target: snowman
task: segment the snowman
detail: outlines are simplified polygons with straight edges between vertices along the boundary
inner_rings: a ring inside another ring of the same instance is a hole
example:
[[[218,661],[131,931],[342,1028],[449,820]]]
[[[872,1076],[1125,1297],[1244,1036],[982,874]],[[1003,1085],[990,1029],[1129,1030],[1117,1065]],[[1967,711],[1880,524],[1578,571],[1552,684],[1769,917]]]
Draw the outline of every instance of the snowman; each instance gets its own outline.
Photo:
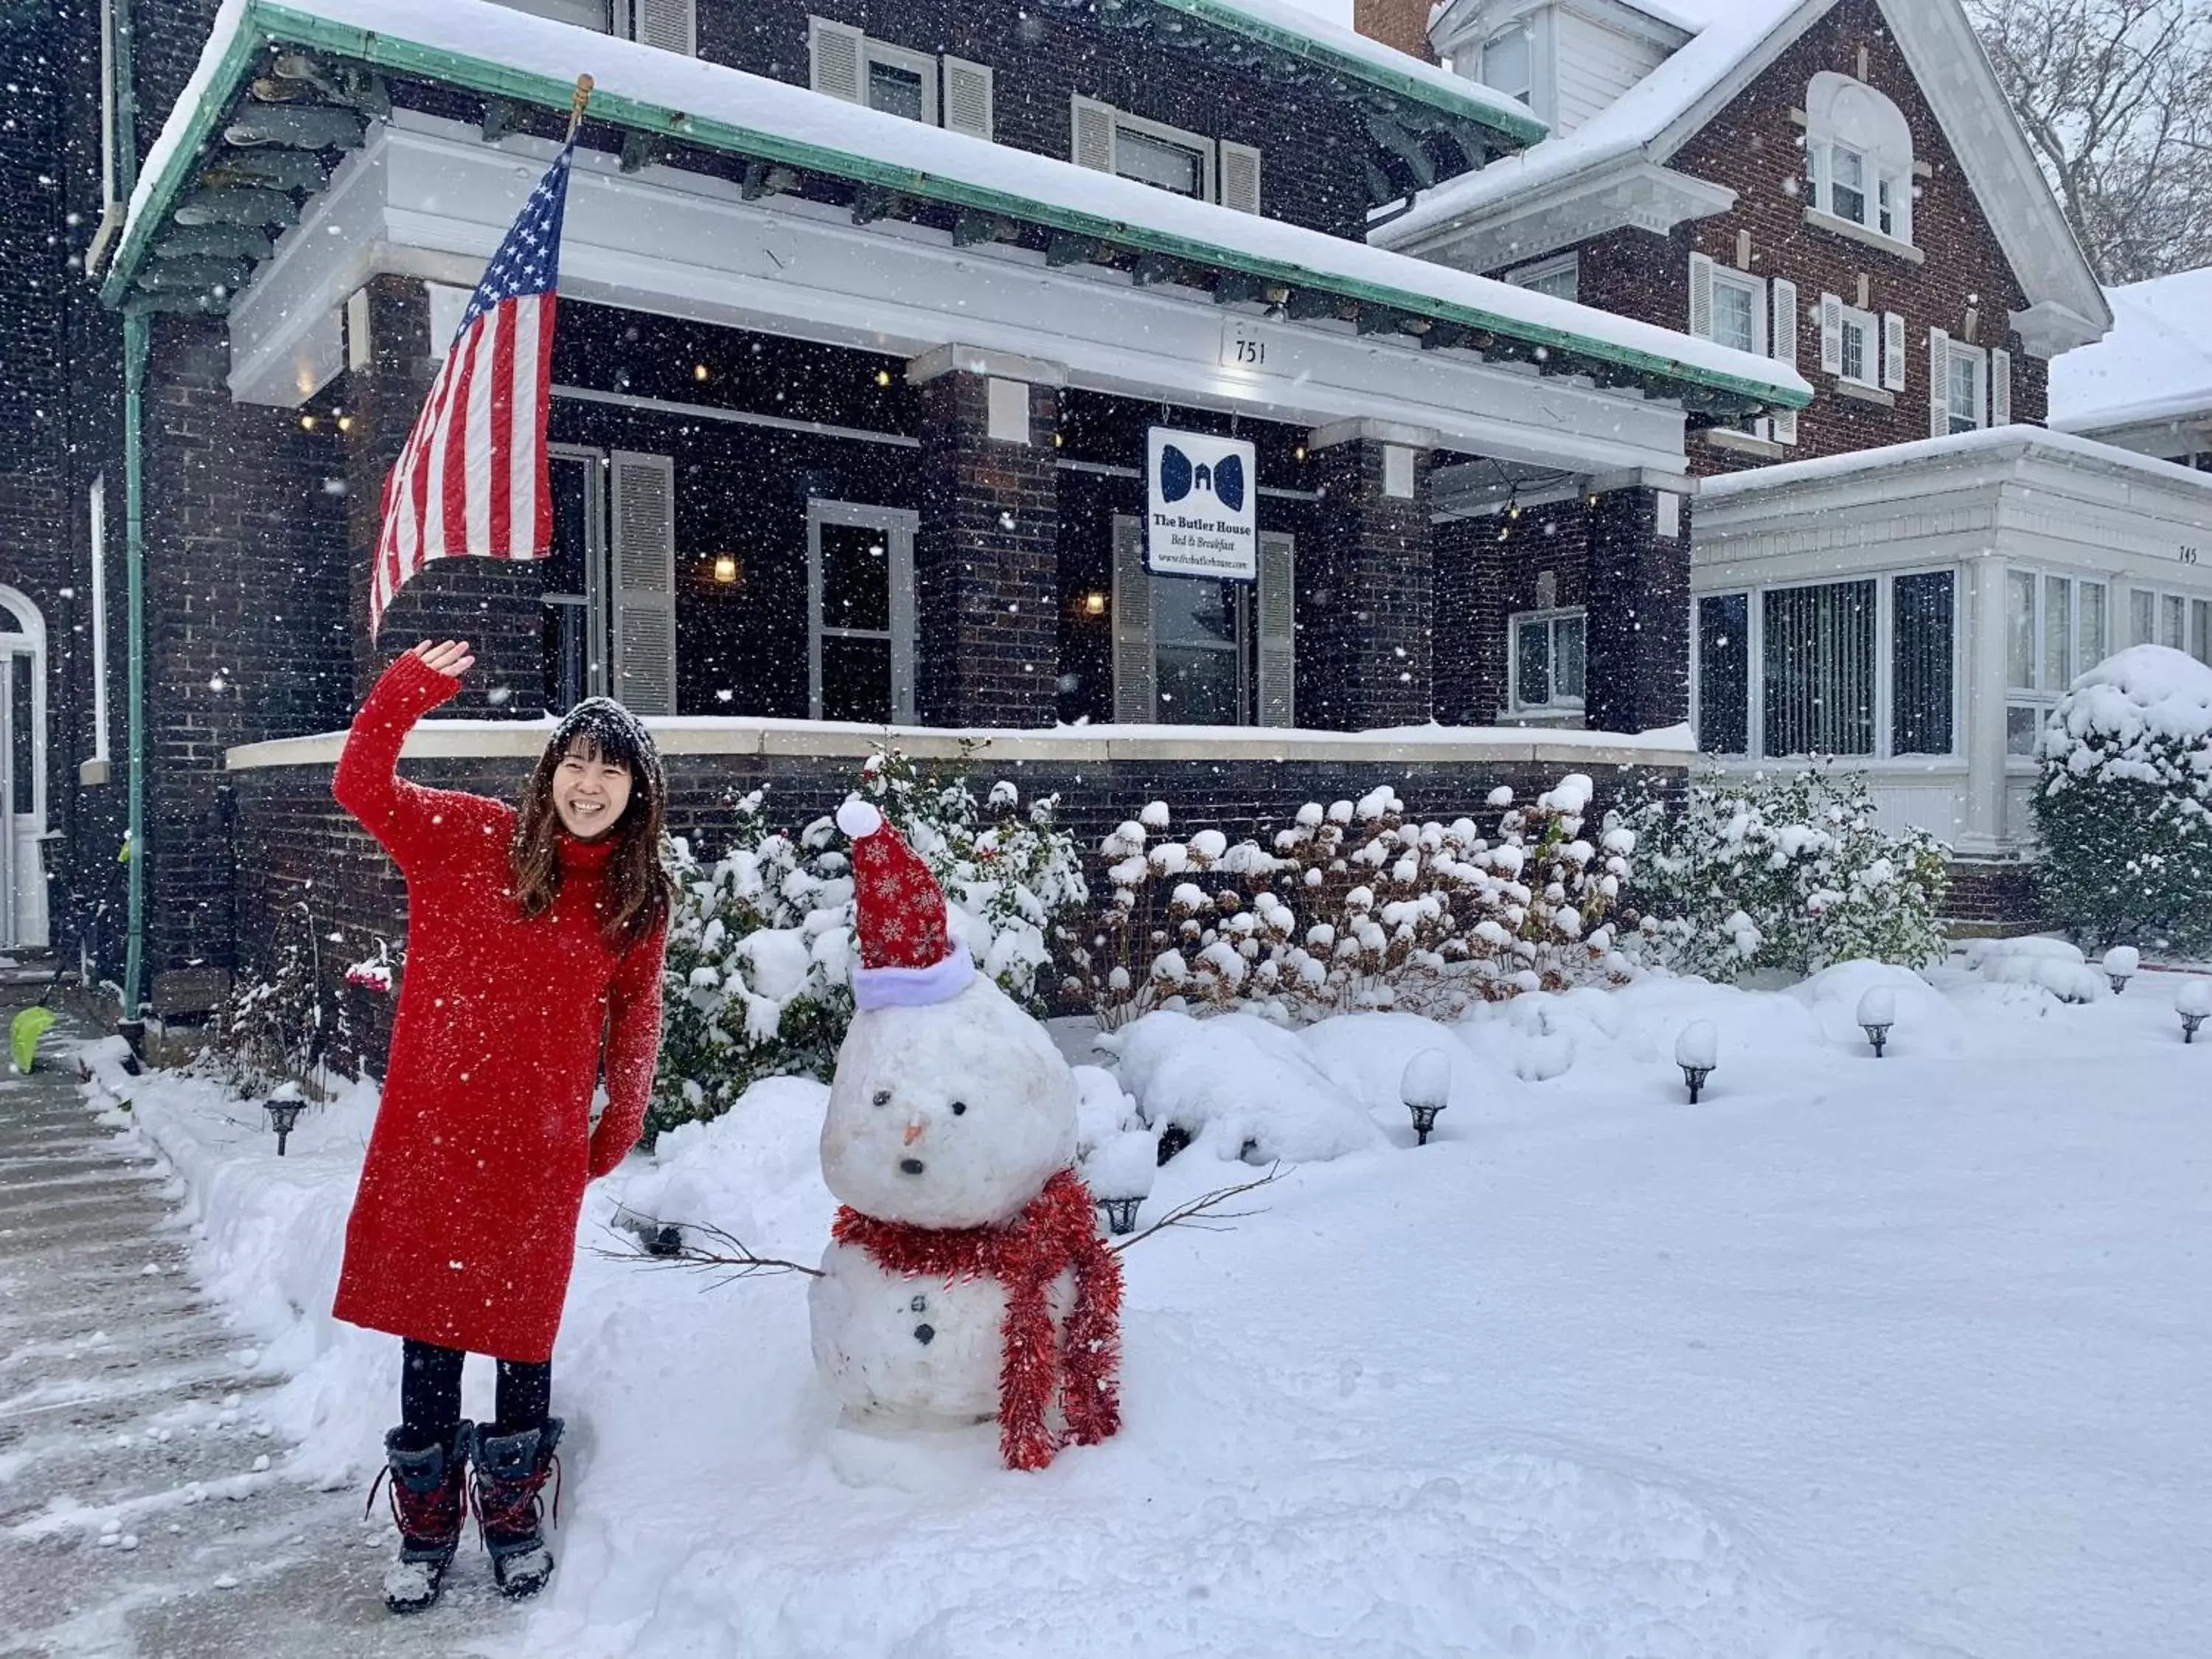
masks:
[[[1099,1238],[1091,1195],[1074,1173],[1078,1090],[1073,1073],[1042,1028],[975,968],[964,946],[951,937],[945,898],[927,866],[872,805],[853,799],[836,816],[851,841],[861,964],[853,973],[857,1011],[837,1060],[819,1149],[825,1182],[842,1205],[810,1298],[814,1358],[850,1425],[877,1430],[946,1429],[997,1419],[1006,1466],[1034,1470],[1048,1465],[1062,1439],[1096,1444],[1117,1431],[1119,1262]]]

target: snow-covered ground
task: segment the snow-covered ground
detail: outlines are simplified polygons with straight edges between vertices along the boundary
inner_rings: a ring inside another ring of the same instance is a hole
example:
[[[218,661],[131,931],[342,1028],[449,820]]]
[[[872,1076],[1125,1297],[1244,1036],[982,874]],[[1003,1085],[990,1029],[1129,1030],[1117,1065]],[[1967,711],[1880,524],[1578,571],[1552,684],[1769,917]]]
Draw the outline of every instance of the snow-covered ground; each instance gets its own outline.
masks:
[[[2200,1653],[2212,1610],[2203,1549],[2212,1514],[2212,1041],[2184,1047],[2167,974],[2082,1005],[1954,966],[1929,978],[1856,965],[1780,992],[1727,991],[1683,980],[1520,1000],[1450,1030],[1404,1016],[1357,1016],[1291,1036],[1247,1021],[1141,1027],[1119,1062],[1152,1103],[1203,1126],[1194,1147],[1162,1171],[1145,1215],[1255,1172],[1221,1156],[1271,1135],[1308,1156],[1225,1232],[1168,1231],[1128,1252],[1123,1435],[1032,1475],[1000,1471],[989,1433],[904,1445],[840,1431],[811,1365],[801,1280],[720,1284],[592,1253],[618,1199],[730,1229],[766,1254],[815,1258],[832,1214],[813,1154],[824,1091],[804,1082],[763,1086],[722,1123],[673,1136],[594,1190],[556,1367],[556,1406],[578,1423],[554,1585],[496,1652],[732,1656],[1428,1655],[2148,1659]],[[198,1267],[288,1382],[267,1408],[303,1477],[365,1479],[394,1403],[397,1345],[328,1318],[346,1206],[374,1105],[368,1090],[309,1116],[282,1163],[256,1118],[207,1085],[103,1071],[178,1170],[204,1228]],[[1408,1057],[1433,1046],[1449,1056],[1453,1096],[1433,1141],[1417,1151],[1397,1087]],[[1717,1026],[1720,1062],[1701,1105],[1690,1107],[1671,1056],[1692,1018]],[[1874,1060],[1852,1013],[1875,980],[1898,987],[1889,1057]]]

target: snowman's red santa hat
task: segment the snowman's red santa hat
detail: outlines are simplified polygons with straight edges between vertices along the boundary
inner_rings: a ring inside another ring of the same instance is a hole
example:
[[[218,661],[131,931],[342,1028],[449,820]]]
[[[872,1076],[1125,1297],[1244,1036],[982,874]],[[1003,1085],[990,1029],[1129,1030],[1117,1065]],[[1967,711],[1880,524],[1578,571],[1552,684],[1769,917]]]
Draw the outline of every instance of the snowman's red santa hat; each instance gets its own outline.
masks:
[[[966,948],[951,936],[945,896],[928,866],[870,803],[853,799],[837,811],[836,823],[851,839],[860,963],[852,977],[856,1003],[861,1010],[949,1002],[974,981],[976,973]]]

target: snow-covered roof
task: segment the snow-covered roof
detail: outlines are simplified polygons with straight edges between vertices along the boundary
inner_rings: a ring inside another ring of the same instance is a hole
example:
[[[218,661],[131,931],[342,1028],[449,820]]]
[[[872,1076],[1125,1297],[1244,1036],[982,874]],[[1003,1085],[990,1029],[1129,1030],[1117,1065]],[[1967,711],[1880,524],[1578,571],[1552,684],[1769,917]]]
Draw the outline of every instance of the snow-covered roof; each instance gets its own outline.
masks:
[[[1826,0],[1672,0],[1665,8],[1640,3],[1640,9],[1694,33],[1694,38],[1615,101],[1573,131],[1437,185],[1422,194],[1412,210],[1377,231],[1376,240],[1395,247],[1458,219],[1493,210],[1567,177],[1659,144],[1795,13],[1826,9]]]
[[[2212,267],[2107,289],[2115,325],[2103,341],[2060,356],[2051,365],[2050,411],[2052,426],[2081,433],[2161,422],[2212,417]]]
[[[1699,501],[1711,504],[1808,483],[1826,483],[1870,472],[1893,471],[1918,465],[1964,464],[2008,454],[2037,455],[2068,465],[2088,464],[2142,476],[2147,481],[2179,487],[2212,500],[2212,475],[2071,434],[2026,425],[2012,425],[1790,463],[1755,468],[1700,481]]]
[[[1457,226],[1516,218],[1571,179],[1605,177],[1613,168],[1668,165],[1680,147],[1718,115],[1837,0],[1637,0],[1641,9],[1697,31],[1692,40],[1613,102],[1576,130],[1424,191],[1411,210],[1371,233],[1377,245],[1434,251]],[[2109,313],[2092,271],[2047,185],[1960,0],[1875,0],[2033,308],[2054,307],[2051,319],[2073,338],[2094,337],[2109,324]]]
[[[1150,0],[1152,3],[1295,52],[1356,79],[1463,118],[1474,119],[1529,143],[1543,136],[1547,125],[1517,100],[1401,52],[1287,0]]]
[[[1559,371],[1595,374],[1669,398],[1699,392],[1729,401],[1803,408],[1811,388],[1789,367],[1663,329],[1326,234],[1185,198],[1062,161],[840,101],[799,87],[474,0],[223,0],[200,63],[147,159],[102,295],[125,303],[147,252],[270,45],[280,42],[367,64],[381,72],[565,110],[579,71],[594,75],[593,120],[869,186],[893,196],[1053,228],[1080,241],[1255,276],[1268,287],[1330,296],[1382,319],[1398,316],[1486,337],[1485,351],[1510,341]]]

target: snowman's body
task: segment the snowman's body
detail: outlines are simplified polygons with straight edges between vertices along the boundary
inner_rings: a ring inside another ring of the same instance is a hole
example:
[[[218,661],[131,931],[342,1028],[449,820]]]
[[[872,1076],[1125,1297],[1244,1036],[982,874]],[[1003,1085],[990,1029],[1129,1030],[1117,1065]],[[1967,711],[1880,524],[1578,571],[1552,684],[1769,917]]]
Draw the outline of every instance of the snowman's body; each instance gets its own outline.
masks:
[[[989,1277],[945,1280],[888,1273],[860,1247],[833,1243],[823,1259],[823,1275],[811,1284],[811,1305],[815,1360],[854,1425],[948,1430],[988,1420],[998,1415],[1007,1295],[1004,1285]],[[1050,1295],[1055,1328],[1064,1321],[1075,1295],[1073,1273],[1062,1273]]]
[[[876,1007],[857,1012],[838,1059],[822,1138],[822,1169],[831,1192],[861,1216],[926,1230],[998,1227],[1017,1218],[1074,1156],[1077,1092],[1073,1073],[1040,1025],[980,975],[948,1000],[931,1006]],[[853,1422],[874,1426],[938,1428],[971,1424],[999,1414],[1007,1288],[988,1274],[946,1279],[886,1271],[863,1246],[832,1242],[809,1296],[817,1367]],[[1072,1274],[1062,1273],[1048,1294],[1056,1334],[1075,1297]]]

